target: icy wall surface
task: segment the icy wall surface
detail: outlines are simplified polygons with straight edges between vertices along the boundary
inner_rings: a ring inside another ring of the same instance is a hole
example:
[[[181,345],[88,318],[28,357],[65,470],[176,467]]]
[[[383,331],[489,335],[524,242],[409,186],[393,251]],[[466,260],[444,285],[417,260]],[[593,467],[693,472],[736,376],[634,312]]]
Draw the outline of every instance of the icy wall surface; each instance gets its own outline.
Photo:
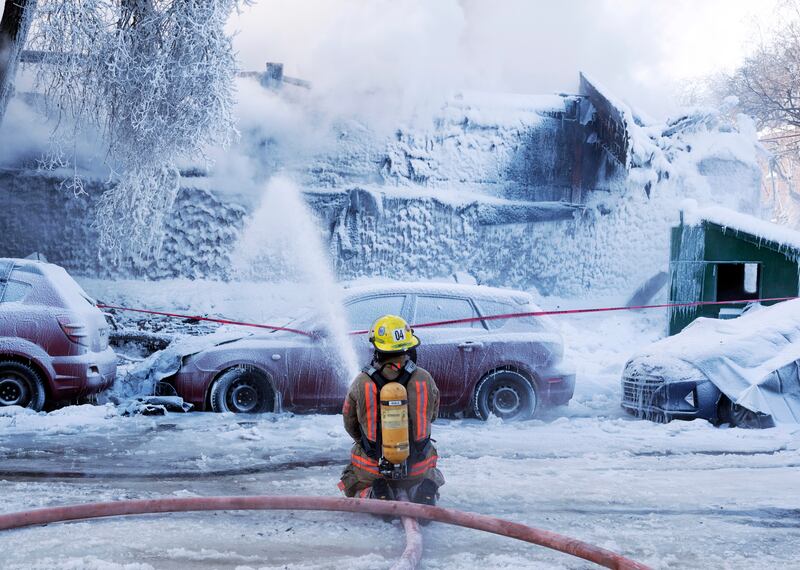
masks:
[[[3,206],[0,210],[0,256],[24,257],[34,252],[41,253],[49,260],[79,274],[98,276],[145,276],[151,278],[175,276],[198,277],[205,275],[223,275],[229,268],[228,257],[246,212],[244,208],[236,204],[223,202],[206,190],[187,187],[181,189],[172,214],[167,220],[167,232],[160,250],[152,261],[145,264],[128,261],[113,267],[98,256],[97,234],[91,226],[94,214],[92,197],[99,195],[103,188],[99,183],[90,185],[86,196],[76,196],[60,187],[60,178],[32,173],[0,170],[0,196]]]
[[[670,228],[678,223],[680,206],[685,197],[746,212],[758,207],[759,173],[754,133],[748,120],[713,110],[698,110],[665,123],[646,123],[621,103],[614,113],[623,118],[627,168],[609,153],[600,134],[610,128],[586,96],[521,96],[468,94],[452,98],[428,124],[399,128],[386,137],[356,121],[333,122],[324,144],[305,148],[293,139],[294,127],[281,135],[250,128],[246,148],[233,149],[206,178],[187,178],[170,219],[164,244],[151,263],[129,261],[113,268],[97,259],[95,234],[90,227],[91,200],[58,190],[58,179],[19,171],[0,171],[1,255],[24,256],[37,251],[77,273],[90,276],[235,278],[231,271],[231,254],[245,224],[259,203],[262,184],[252,184],[248,201],[231,191],[246,187],[247,180],[235,178],[228,168],[249,161],[245,171],[252,180],[269,180],[278,172],[301,184],[340,279],[376,275],[405,279],[442,277],[465,271],[484,284],[539,288],[544,294],[577,295],[587,292],[631,292],[649,276],[668,269]],[[89,190],[96,197],[102,189],[98,183]]]
[[[404,279],[446,276],[458,272],[470,273],[480,283],[521,287],[536,286],[545,294],[578,294],[590,288],[600,290],[626,290],[635,286],[629,279],[644,278],[666,267],[668,262],[668,244],[664,246],[661,233],[677,220],[677,213],[665,207],[666,199],[661,197],[650,203],[643,195],[619,197],[614,208],[604,214],[597,208],[576,209],[569,217],[525,223],[495,223],[486,213],[488,205],[481,202],[449,203],[436,198],[404,197],[401,192],[382,193],[354,190],[334,201],[329,194],[310,194],[309,199],[321,216],[324,227],[330,228],[329,238],[339,274],[347,278],[375,275]]]
[[[388,135],[383,135],[356,120],[332,124],[335,143],[324,145],[324,149],[310,154],[297,163],[297,157],[288,157],[284,164],[272,167],[294,170],[306,187],[346,188],[356,185],[412,186],[427,189],[433,196],[457,186],[460,190],[517,200],[583,202],[576,189],[607,190],[624,186],[625,170],[603,155],[599,146],[585,143],[595,129],[591,122],[591,106],[586,98],[578,96],[463,93],[452,97],[430,121],[398,127]],[[265,137],[266,144],[274,145],[274,138]]]

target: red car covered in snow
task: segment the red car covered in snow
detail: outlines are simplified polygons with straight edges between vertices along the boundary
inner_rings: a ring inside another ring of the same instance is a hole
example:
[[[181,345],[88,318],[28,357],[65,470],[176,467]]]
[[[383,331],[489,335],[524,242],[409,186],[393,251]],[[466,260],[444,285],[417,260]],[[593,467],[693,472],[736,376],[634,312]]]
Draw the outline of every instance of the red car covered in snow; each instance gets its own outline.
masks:
[[[103,314],[63,268],[44,262],[20,259],[0,258],[0,407],[15,405],[40,410],[49,402],[68,401],[99,392],[110,386],[115,381],[117,358],[109,344],[109,328]]]
[[[414,356],[418,364],[431,372],[440,390],[442,411],[451,414],[467,413],[485,419],[491,414],[510,419],[527,419],[546,406],[566,404],[573,396],[575,375],[563,362],[563,340],[555,325],[546,317],[498,320],[482,320],[484,316],[539,311],[530,295],[520,292],[479,286],[427,283],[390,283],[346,290],[344,304],[350,330],[365,330],[382,314],[396,314],[413,323],[427,323],[473,317],[478,320],[466,323],[420,328],[415,332],[422,341]],[[180,357],[178,371],[164,379],[176,393],[200,409],[249,413],[279,410],[339,412],[351,378],[344,373],[338,353],[340,348],[316,317],[310,316],[293,321],[286,326],[315,332],[312,337],[283,332],[257,333],[224,342]],[[352,337],[360,366],[370,362],[372,349],[365,334]]]

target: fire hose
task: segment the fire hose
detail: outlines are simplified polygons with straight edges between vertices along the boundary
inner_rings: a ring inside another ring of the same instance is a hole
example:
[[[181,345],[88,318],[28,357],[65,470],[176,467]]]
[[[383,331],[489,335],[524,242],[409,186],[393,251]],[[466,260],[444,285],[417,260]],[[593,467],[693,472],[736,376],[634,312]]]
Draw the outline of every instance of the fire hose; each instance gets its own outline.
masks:
[[[589,561],[607,568],[626,570],[650,570],[647,566],[608,550],[567,536],[490,516],[444,508],[398,501],[304,496],[221,496],[216,497],[163,498],[159,499],[130,500],[51,507],[0,515],[0,531],[50,523],[116,516],[199,511],[243,510],[288,510],[345,512],[402,517],[407,534],[407,546],[397,568],[414,568],[421,555],[422,545],[420,536],[414,536],[414,519],[425,519],[491,533],[538,545]]]
[[[423,545],[423,541],[419,523],[416,519],[404,515],[401,519],[404,528],[406,539],[406,544],[402,555],[390,570],[415,570],[422,558]],[[409,498],[405,490],[398,488],[397,495],[398,500],[408,502]]]

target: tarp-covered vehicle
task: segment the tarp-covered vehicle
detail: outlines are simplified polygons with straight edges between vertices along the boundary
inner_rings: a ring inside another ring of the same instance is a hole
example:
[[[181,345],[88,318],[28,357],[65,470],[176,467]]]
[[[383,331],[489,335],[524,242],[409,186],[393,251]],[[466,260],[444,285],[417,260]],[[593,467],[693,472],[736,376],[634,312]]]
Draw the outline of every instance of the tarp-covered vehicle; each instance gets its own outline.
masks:
[[[727,423],[744,427],[770,427],[777,423],[800,423],[800,300],[793,300],[766,307],[754,304],[740,317],[729,320],[699,318],[680,333],[656,342],[629,360],[624,369],[622,381],[622,408],[637,416],[658,421],[703,418],[715,423]]]

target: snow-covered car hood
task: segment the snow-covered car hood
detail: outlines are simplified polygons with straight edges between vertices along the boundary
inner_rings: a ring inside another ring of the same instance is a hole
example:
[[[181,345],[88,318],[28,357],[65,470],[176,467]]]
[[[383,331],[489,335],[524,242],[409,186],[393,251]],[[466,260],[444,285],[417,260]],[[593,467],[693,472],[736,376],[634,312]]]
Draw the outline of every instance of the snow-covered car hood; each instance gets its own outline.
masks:
[[[656,354],[640,354],[629,360],[625,367],[625,377],[641,377],[662,379],[666,382],[694,381],[699,382],[707,380],[706,376],[693,364],[675,356],[660,353]]]
[[[800,359],[800,299],[780,303],[769,307],[753,307],[739,318],[728,320],[699,318],[679,334],[656,342],[631,359],[627,367],[645,365],[671,372],[668,376],[675,376],[676,372],[671,364],[678,360],[701,372],[734,402],[748,409],[771,415],[776,422],[800,423],[800,383],[794,363]],[[691,368],[681,367],[684,371]]]

